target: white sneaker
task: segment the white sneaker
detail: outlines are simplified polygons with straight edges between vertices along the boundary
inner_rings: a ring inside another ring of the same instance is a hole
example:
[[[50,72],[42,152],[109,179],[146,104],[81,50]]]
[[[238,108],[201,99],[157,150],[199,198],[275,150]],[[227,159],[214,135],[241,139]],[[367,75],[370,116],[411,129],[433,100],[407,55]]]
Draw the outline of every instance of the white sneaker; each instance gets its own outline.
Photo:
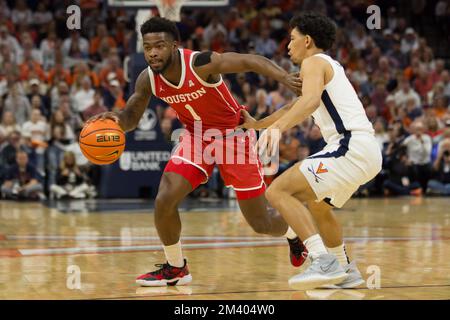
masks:
[[[340,283],[332,285],[326,285],[322,286],[322,288],[331,289],[350,289],[355,288],[365,283],[365,282],[361,274],[356,265],[356,261],[352,261],[352,262],[348,264],[344,268],[345,272],[347,273],[348,277]]]
[[[328,285],[340,283],[349,276],[340,265],[336,257],[331,254],[322,254],[315,257],[309,256],[312,262],[310,266],[302,273],[292,277],[289,280],[289,286],[294,289],[303,290],[318,288],[324,285]]]

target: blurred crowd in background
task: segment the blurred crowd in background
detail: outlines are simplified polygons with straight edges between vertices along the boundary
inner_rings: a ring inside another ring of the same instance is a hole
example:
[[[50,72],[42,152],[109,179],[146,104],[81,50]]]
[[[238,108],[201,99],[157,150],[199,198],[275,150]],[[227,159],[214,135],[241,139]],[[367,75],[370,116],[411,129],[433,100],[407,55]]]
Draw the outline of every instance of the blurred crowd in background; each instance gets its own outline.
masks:
[[[178,24],[184,47],[195,50],[233,51],[265,55],[290,73],[299,69],[288,59],[286,47],[289,41],[289,20],[297,10],[315,10],[332,17],[338,26],[337,39],[329,54],[343,65],[363,104],[383,152],[383,170],[376,178],[358,190],[358,196],[433,195],[450,195],[450,38],[450,1],[331,1],[248,0],[236,2],[227,10],[182,7],[181,20]],[[9,1],[0,0],[0,175],[1,195],[6,198],[43,199],[46,195],[52,198],[76,198],[95,197],[100,178],[99,167],[90,165],[81,153],[77,139],[85,119],[107,110],[122,110],[131,91],[125,79],[123,59],[136,50],[135,11],[122,8],[106,8],[103,2],[94,0],[76,1],[82,11],[81,30],[69,31],[66,26],[67,14],[65,9],[75,1]],[[275,81],[252,73],[225,76],[226,80],[234,95],[256,119],[265,117],[295,98],[294,94]],[[280,173],[309,155],[321,150],[325,143],[317,126],[309,119],[283,135],[280,145]],[[168,142],[173,129],[181,126],[171,108],[159,100],[156,107],[161,129]],[[209,182],[197,190],[192,196],[209,197],[223,197],[225,189],[217,171]],[[382,8],[382,24],[380,30],[368,30],[366,7],[377,2]],[[268,184],[275,177],[267,177]]]

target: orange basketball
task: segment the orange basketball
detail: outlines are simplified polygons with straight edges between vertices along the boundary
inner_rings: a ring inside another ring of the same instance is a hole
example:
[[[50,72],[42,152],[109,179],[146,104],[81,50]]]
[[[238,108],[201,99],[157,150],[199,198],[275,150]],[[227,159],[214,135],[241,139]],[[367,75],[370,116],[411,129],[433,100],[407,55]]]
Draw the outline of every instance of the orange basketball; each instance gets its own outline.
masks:
[[[86,124],[80,133],[79,142],[80,147],[83,154],[90,162],[100,165],[106,165],[115,162],[121,155],[125,147],[125,134],[118,124],[114,121],[109,119],[99,120]]]

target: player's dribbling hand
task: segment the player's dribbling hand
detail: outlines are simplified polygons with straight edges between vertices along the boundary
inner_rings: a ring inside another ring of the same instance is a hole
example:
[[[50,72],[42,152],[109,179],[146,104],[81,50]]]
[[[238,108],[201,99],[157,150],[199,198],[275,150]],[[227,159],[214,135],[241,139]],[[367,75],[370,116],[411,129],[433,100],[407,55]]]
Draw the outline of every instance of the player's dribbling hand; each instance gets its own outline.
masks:
[[[299,72],[295,72],[295,73],[289,73],[285,80],[285,84],[288,88],[294,92],[299,96],[301,95],[302,91],[302,79],[301,81]]]
[[[118,125],[119,121],[119,118],[117,113],[115,112],[105,112],[96,115],[92,117],[86,121],[86,124],[99,120],[104,120],[109,119],[115,121]]]
[[[240,110],[240,111],[242,119],[243,119],[243,123],[236,127],[236,129],[257,129],[256,125],[257,123],[257,121],[249,114],[247,110],[243,109]]]

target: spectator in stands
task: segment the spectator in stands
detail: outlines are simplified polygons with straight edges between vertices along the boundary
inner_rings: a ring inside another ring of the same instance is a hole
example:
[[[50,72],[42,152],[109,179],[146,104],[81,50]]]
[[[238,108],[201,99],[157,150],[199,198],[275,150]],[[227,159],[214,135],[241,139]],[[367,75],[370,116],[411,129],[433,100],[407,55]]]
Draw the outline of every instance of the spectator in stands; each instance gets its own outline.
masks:
[[[105,92],[105,96],[107,96],[108,97],[109,105],[105,102],[105,106],[109,109],[115,111],[119,111],[123,109],[126,105],[126,102],[124,98],[124,94],[119,82],[119,81],[114,79],[110,82],[109,89]]]
[[[439,96],[441,97],[436,97],[433,101],[432,108],[434,113],[438,119],[440,119],[444,117],[448,112],[448,101],[450,101],[450,98],[448,98],[445,96]]]
[[[63,81],[60,81],[59,83],[50,90],[51,110],[52,112],[58,108],[63,101],[64,96],[68,97],[68,96],[70,92],[69,87],[67,83]]]
[[[19,148],[20,150],[22,137],[20,131],[14,131],[7,135],[7,142],[5,146],[3,148],[0,155],[1,161],[2,165],[4,170],[8,170],[15,162],[17,150],[18,152]]]
[[[27,32],[22,35],[22,50],[17,58],[17,64],[21,64],[27,61],[25,59],[29,58],[34,61],[38,63],[40,65],[42,65],[42,53],[40,49],[36,48],[29,32]]]
[[[411,163],[411,165],[415,179],[420,182],[420,184],[425,191],[430,174],[431,168],[431,159],[432,141],[430,136],[425,133],[425,127],[421,121],[415,121],[411,126],[411,135],[406,138],[403,142],[403,145],[406,146],[407,153],[408,159]]]
[[[58,126],[62,126],[64,129],[64,133],[62,137],[62,140],[64,140],[68,142],[72,142],[75,139],[73,126],[67,121],[62,110],[58,109],[52,114],[50,122],[50,132],[53,132],[54,127]]]
[[[0,46],[3,46],[9,50],[11,50],[12,55],[15,57],[22,51],[21,47],[19,43],[15,37],[10,34],[8,28],[6,24],[1,24],[0,27]]]
[[[47,7],[47,3],[45,2],[39,2],[37,5],[36,10],[33,14],[32,16],[32,20],[34,24],[41,28],[44,28],[46,24],[47,24],[52,21],[53,17],[52,12],[49,11]]]
[[[51,127],[51,138],[49,142],[49,146],[46,151],[46,157],[47,161],[46,163],[46,167],[48,182],[47,186],[51,186],[51,185],[56,183],[56,177],[57,171],[63,159],[63,156],[65,152],[67,142],[69,142],[65,138],[66,133],[64,125],[56,124]]]
[[[57,37],[55,32],[53,31],[49,31],[46,37],[41,41],[40,45],[40,49],[42,56],[43,68],[46,72],[56,65],[55,57],[55,50],[57,46],[60,46],[61,42]]]
[[[405,36],[401,41],[401,50],[403,54],[408,54],[413,51],[417,49],[419,45],[416,34],[412,28],[407,28],[405,32]]]
[[[89,51],[90,56],[96,60],[102,60],[106,55],[102,52],[106,49],[106,54],[109,50],[109,48],[114,48],[117,46],[116,42],[113,37],[109,36],[106,24],[102,23],[98,23],[96,30],[96,36],[90,40]]]
[[[255,110],[251,110],[250,114],[257,120],[262,119],[270,115],[269,111],[269,107],[267,103],[267,93],[264,89],[261,89],[257,90],[256,95],[257,106]]]
[[[123,70],[120,65],[120,58],[116,55],[110,55],[107,60],[107,64],[100,70],[99,75],[99,79],[100,83],[105,89],[109,88],[111,81],[115,80],[119,81],[121,87],[125,86],[125,81],[124,74]]]
[[[100,89],[97,89],[94,94],[93,101],[93,103],[86,109],[82,112],[82,118],[85,122],[86,121],[90,118],[100,113],[107,112],[108,110],[103,103],[102,93],[101,95]]]
[[[16,123],[15,116],[13,112],[11,111],[7,111],[5,110],[3,114],[2,120],[0,124],[0,129],[6,137],[12,132],[15,131],[20,131],[20,125]]]
[[[74,110],[79,113],[83,113],[86,109],[94,103],[94,99],[95,91],[92,87],[91,81],[88,77],[84,77],[81,83],[82,85],[80,90],[75,92],[72,96],[72,98],[74,102]]]
[[[69,101],[61,101],[59,108],[53,113],[56,113],[56,111],[61,111],[63,115],[64,119],[64,122],[71,128],[75,131],[83,126],[83,122],[80,115],[73,112]],[[70,133],[66,135],[70,140],[72,136],[72,135]]]
[[[416,100],[412,97],[411,97],[407,99],[405,107],[407,114],[408,118],[412,121],[421,116],[422,116],[422,110],[421,106],[416,104]]]
[[[53,64],[49,71],[48,76],[48,83],[51,87],[52,86],[59,83],[60,81],[64,81],[68,86],[72,83],[72,79],[69,71],[64,68],[62,63],[58,63]]]
[[[415,101],[415,106],[419,106],[421,102],[420,97],[417,92],[413,89],[412,89],[408,80],[404,78],[400,81],[399,86],[399,90],[396,92],[394,96],[398,107],[404,107],[409,98],[413,98]]]
[[[270,37],[270,29],[262,29],[259,36],[255,38],[255,49],[258,54],[265,56],[269,58],[272,58],[274,54],[278,47],[275,41],[271,38]]]
[[[374,123],[375,137],[379,144],[380,148],[380,150],[384,150],[385,144],[387,144],[389,140],[389,136],[385,129],[385,123],[384,119],[379,117]]]
[[[12,86],[4,104],[4,111],[10,111],[14,113],[16,121],[20,125],[29,120],[31,112],[31,106],[26,96],[22,94],[19,90],[18,84],[17,83]]]
[[[2,195],[8,199],[20,199],[37,200],[43,197],[43,187],[39,180],[38,174],[35,168],[29,162],[27,153],[23,151],[18,151],[16,157],[16,164],[9,168],[5,176],[5,181],[1,188]]]
[[[443,128],[441,128],[437,117],[435,116],[428,116],[424,119],[427,130],[426,133],[432,138],[432,142],[433,146],[437,144],[440,140],[443,132],[444,132]]]
[[[388,178],[383,183],[384,195],[409,195],[422,196],[422,190],[420,184],[415,180],[415,176],[412,170],[408,157],[407,152],[404,148],[399,148],[395,153],[387,165],[388,173],[389,171]]]
[[[24,61],[23,63],[19,65],[20,74],[19,75],[19,79],[22,81],[27,81],[31,79],[32,78],[38,78],[42,81],[46,81],[46,77],[45,73],[42,68],[40,63],[37,61],[35,61],[31,55],[31,51],[30,50],[26,50],[23,52],[24,56]]]
[[[49,139],[49,132],[48,125],[45,119],[42,115],[39,109],[34,109],[31,114],[30,120],[24,123],[22,127],[22,134],[25,139],[28,139],[28,143],[35,149],[36,153],[36,167],[39,172],[44,172],[44,153],[47,146],[47,142]]]
[[[39,107],[43,115],[47,118],[49,118],[50,114],[50,102],[48,96],[44,94],[41,94],[40,87],[41,83],[40,83],[39,79],[34,78],[29,81],[29,93],[27,97],[32,105],[33,105],[32,100],[33,97],[38,97],[40,101]]]
[[[437,159],[436,163],[436,167],[434,168],[433,177],[428,183],[427,194],[439,195],[450,196],[450,146],[447,146],[446,150],[442,152],[442,155]]]
[[[419,72],[417,77],[414,81],[414,88],[423,100],[423,101],[427,101],[427,96],[428,92],[432,90],[433,86],[433,83],[429,73],[427,69],[423,66],[419,67]]]
[[[444,86],[442,82],[436,82],[433,87],[433,89],[427,92],[427,98],[426,100],[428,105],[432,105],[434,103],[434,99],[437,98],[444,96]]]
[[[64,56],[68,56],[72,58],[79,59],[84,59],[88,58],[89,50],[89,42],[85,38],[81,36],[79,30],[70,30],[70,36],[63,41],[62,47]]]
[[[434,161],[433,166],[437,171],[438,165],[438,160],[447,149],[448,151],[450,144],[450,123],[449,121],[449,125],[444,129],[442,134],[441,137],[437,143],[436,150],[437,148],[437,156],[435,162]]]
[[[209,23],[204,30],[203,34],[203,38],[205,42],[206,45],[210,46],[213,39],[218,32],[221,32],[225,37],[226,39],[227,35],[227,31],[223,24],[221,23],[220,22],[218,15],[214,15]]]
[[[33,23],[31,10],[27,7],[25,0],[18,0],[15,7],[11,12],[11,21],[16,25],[23,23],[29,25]]]
[[[97,74],[93,71],[91,71],[87,63],[83,62],[79,62],[81,63],[76,64],[74,68],[74,72],[72,76],[72,85],[71,92],[76,92],[82,88],[82,82],[85,78],[89,78],[93,87],[97,88],[100,84]]]
[[[377,114],[382,115],[386,113],[386,110],[385,101],[388,95],[388,93],[386,89],[385,82],[381,80],[378,80],[375,85],[375,88],[372,93],[370,97],[372,104],[376,107],[377,111]]]
[[[448,70],[443,70],[441,73],[441,80],[444,87],[444,95],[449,98],[450,98],[450,74]]]
[[[74,153],[70,152],[64,152],[63,160],[57,174],[56,183],[50,186],[51,198],[55,198],[59,199],[63,198],[76,199],[83,199],[87,197],[88,193],[89,187],[83,174],[77,165]]]

